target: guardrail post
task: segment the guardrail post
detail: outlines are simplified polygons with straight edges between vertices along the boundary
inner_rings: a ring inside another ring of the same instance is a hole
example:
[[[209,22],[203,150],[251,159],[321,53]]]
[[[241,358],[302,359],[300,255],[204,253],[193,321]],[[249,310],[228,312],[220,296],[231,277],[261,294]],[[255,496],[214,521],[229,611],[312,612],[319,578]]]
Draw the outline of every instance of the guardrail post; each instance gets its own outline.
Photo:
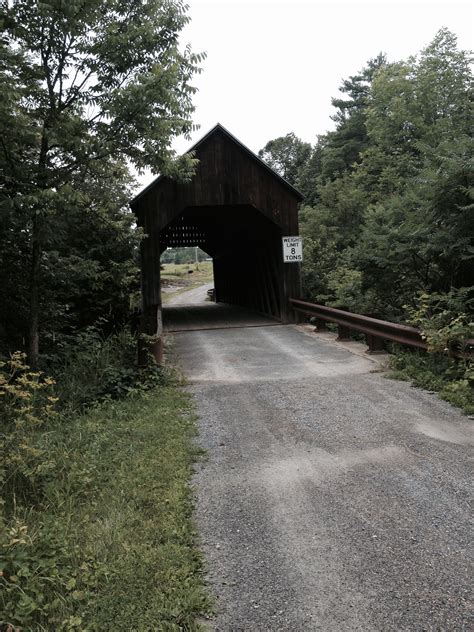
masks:
[[[338,324],[338,336],[336,340],[341,341],[345,341],[350,340],[350,330],[348,327]]]
[[[371,354],[372,353],[377,353],[384,352],[384,342],[382,338],[370,334],[366,334],[366,340],[368,347],[367,353]]]
[[[316,328],[315,326],[314,332],[321,332],[328,331],[327,324],[325,320],[316,317],[315,322]]]

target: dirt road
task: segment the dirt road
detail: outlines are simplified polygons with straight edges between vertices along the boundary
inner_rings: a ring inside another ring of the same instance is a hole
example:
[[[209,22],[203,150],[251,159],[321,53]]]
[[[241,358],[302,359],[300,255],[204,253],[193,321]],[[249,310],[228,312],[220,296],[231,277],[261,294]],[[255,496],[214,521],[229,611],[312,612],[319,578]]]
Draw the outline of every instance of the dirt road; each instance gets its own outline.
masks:
[[[204,302],[206,299],[208,290],[214,287],[213,281],[209,283],[204,284],[190,290],[183,292],[178,292],[167,300],[166,305],[185,305],[198,304]]]
[[[473,630],[471,582],[470,536],[471,462],[473,437],[472,422],[436,396],[383,377],[370,359],[355,355],[294,325],[185,332],[174,335],[176,353],[187,376],[199,410],[200,442],[208,451],[208,459],[196,472],[197,522],[209,568],[209,579],[217,600],[218,614],[210,627],[222,631],[335,631]]]

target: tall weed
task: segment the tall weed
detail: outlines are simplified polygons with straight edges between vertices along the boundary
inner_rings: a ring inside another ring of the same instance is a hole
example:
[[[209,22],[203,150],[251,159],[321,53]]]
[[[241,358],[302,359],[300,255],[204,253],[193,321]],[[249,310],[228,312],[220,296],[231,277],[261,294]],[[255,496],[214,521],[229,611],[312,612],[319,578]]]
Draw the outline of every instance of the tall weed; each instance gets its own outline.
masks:
[[[2,487],[1,508],[8,513],[12,512],[18,503],[31,502],[40,495],[42,479],[51,466],[48,456],[38,445],[37,439],[43,428],[56,414],[55,407],[57,399],[54,394],[55,381],[39,371],[32,371],[26,363],[25,353],[16,352],[5,362],[0,362],[0,481]]]

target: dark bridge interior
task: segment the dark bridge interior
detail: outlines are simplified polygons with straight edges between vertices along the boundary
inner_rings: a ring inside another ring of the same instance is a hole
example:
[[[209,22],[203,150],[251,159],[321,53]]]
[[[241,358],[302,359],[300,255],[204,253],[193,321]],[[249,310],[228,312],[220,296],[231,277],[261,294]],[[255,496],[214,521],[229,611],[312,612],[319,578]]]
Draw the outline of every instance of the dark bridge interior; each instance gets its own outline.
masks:
[[[301,194],[271,169],[219,124],[191,149],[200,162],[190,183],[179,183],[163,177],[158,178],[132,201],[131,205],[147,237],[142,242],[141,255],[142,302],[143,306],[142,331],[147,334],[161,336],[160,256],[167,247],[199,246],[213,258],[216,301],[251,309],[284,322],[295,320],[287,299],[300,296],[300,273],[298,264],[284,264],[282,254],[282,236],[298,235],[298,205],[302,198]]]
[[[198,246],[213,258],[214,278],[216,301],[244,306],[279,319],[281,315],[278,260],[281,239],[278,227],[255,209],[247,205],[219,206],[187,207],[183,213],[164,229],[160,236],[160,251],[172,246]]]

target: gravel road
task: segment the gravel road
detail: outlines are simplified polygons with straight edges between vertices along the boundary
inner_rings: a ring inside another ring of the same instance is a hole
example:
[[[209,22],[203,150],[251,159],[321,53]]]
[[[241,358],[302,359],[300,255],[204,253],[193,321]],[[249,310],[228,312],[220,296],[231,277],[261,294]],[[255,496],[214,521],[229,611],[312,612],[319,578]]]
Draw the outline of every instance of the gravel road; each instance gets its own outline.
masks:
[[[208,580],[217,600],[217,617],[209,623],[212,630],[225,631],[441,631],[473,630],[470,543],[470,514],[473,429],[472,422],[434,395],[385,378],[376,370],[378,365],[296,325],[184,332],[174,335],[176,353],[190,384],[199,411],[200,443],[208,450],[208,457],[195,474],[197,500],[196,519],[208,567]]]
[[[206,299],[208,290],[214,287],[214,282],[209,282],[211,283],[204,284],[190,290],[183,292],[179,293],[179,292],[172,296],[167,300],[166,305],[185,305],[198,304],[203,303]]]

